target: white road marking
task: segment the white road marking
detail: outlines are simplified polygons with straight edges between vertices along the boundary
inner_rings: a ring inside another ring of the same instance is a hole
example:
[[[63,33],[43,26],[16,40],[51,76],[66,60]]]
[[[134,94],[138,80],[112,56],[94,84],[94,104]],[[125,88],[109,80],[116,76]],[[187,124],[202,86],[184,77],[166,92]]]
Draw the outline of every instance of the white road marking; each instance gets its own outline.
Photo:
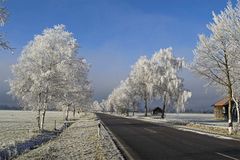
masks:
[[[151,129],[145,128],[143,129],[152,133],[157,133],[157,132]]]
[[[238,160],[240,159],[227,155],[222,153],[216,152],[216,154],[220,155],[227,158],[234,160]]]

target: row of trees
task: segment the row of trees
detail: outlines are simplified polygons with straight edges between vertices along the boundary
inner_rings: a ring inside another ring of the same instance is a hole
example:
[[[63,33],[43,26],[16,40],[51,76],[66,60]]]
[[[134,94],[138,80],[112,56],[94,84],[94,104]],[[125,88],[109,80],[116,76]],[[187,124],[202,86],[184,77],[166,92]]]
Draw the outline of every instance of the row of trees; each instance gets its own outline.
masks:
[[[90,84],[87,78],[89,67],[85,59],[77,57],[78,45],[72,34],[66,31],[64,25],[58,25],[51,29],[44,30],[43,34],[35,37],[25,48],[17,64],[13,66],[12,70],[14,77],[10,82],[11,89],[10,93],[16,97],[22,105],[28,108],[37,110],[37,116],[39,128],[43,130],[44,119],[47,109],[60,109],[64,108],[66,111],[66,120],[68,116],[69,109],[76,110],[77,105],[83,107],[90,103],[92,93]],[[147,117],[148,103],[154,100],[161,100],[163,104],[163,118],[166,106],[175,106],[177,111],[184,110],[184,105],[191,96],[191,92],[184,89],[183,82],[183,78],[179,77],[178,72],[185,66],[183,59],[177,58],[173,56],[171,47],[157,52],[149,59],[145,56],[140,57],[134,66],[133,66],[128,78],[124,81],[109,95],[108,99],[101,102],[102,103],[95,102],[93,106],[106,110],[121,112],[135,111],[139,103],[144,102],[145,114]],[[194,59],[191,66],[192,70],[204,79],[208,81],[208,85],[212,85],[224,93],[229,97],[228,117],[229,129],[231,135],[233,130],[232,111],[232,100],[235,103],[238,115],[238,127],[240,122],[238,102],[240,95],[240,72],[239,68],[240,62],[240,2],[238,1],[235,7],[229,2],[227,6],[219,15],[213,14],[213,22],[208,25],[210,32],[210,36],[202,35],[199,36],[199,41],[194,52]],[[4,7],[0,7],[0,25],[4,25],[8,14]],[[10,49],[8,42],[3,39],[0,34],[0,46],[5,49]]]
[[[237,131],[240,123],[239,103],[240,91],[239,87],[240,85],[240,71],[239,67],[240,63],[240,0],[234,7],[229,0],[226,8],[217,15],[213,12],[213,22],[208,25],[207,26],[210,31],[210,35],[208,36],[201,34],[199,37],[199,41],[194,52],[194,58],[191,66],[191,70],[207,81],[207,86],[213,86],[220,91],[229,97],[228,118],[229,130],[229,134],[233,134],[233,118],[232,120],[233,105],[235,104],[238,116],[236,128]],[[129,76],[125,81],[121,82],[120,86],[114,90],[109,96],[107,100],[99,104],[100,107],[105,106],[110,110],[129,109],[129,105],[133,107],[136,101],[143,100],[145,104],[145,115],[147,115],[148,102],[154,99],[161,99],[163,102],[163,109],[165,112],[165,106],[175,102],[176,110],[182,110],[184,105],[183,105],[191,95],[190,92],[183,89],[183,79],[177,76],[177,71],[183,67],[183,62],[181,59],[177,59],[172,56],[172,51],[169,47],[168,49],[161,50],[153,55],[152,59],[147,59],[147,57],[141,57],[133,67]]]
[[[30,41],[27,46],[23,50],[21,56],[16,64],[12,66],[13,79],[9,81],[10,87],[10,93],[17,98],[21,105],[25,108],[37,111],[37,118],[39,130],[44,130],[44,123],[45,115],[47,110],[63,110],[67,113],[65,119],[68,120],[68,116],[69,110],[73,110],[75,114],[76,106],[79,109],[86,109],[91,102],[92,90],[88,79],[89,65],[86,60],[77,56],[79,47],[77,41],[73,38],[72,33],[67,32],[64,25],[58,25],[51,28],[45,29],[42,34],[34,37],[34,40]]]
[[[107,100],[99,104],[95,101],[94,105],[105,110],[111,111],[115,111],[119,113],[126,112],[128,115],[128,111],[131,110],[134,112],[139,104],[143,102],[145,110],[145,116],[147,116],[148,108],[148,104],[153,100],[161,100],[163,105],[163,109],[162,118],[164,118],[164,113],[167,106],[175,106],[177,111],[184,111],[184,105],[191,96],[191,92],[185,89],[184,90],[183,79],[177,74],[185,65],[184,60],[180,58],[175,58],[172,53],[172,48],[168,48],[166,49],[162,49],[158,52],[157,52],[149,59],[145,56],[140,57],[136,63],[136,64],[132,66],[132,69],[128,77],[125,81],[122,81],[120,85],[112,91]]]
[[[199,75],[204,79],[208,81],[208,85],[214,86],[223,93],[229,97],[228,118],[229,130],[229,134],[233,134],[233,126],[232,115],[233,107],[232,101],[234,101],[237,110],[238,118],[238,122],[237,126],[239,126],[239,107],[238,107],[240,92],[239,85],[240,87],[240,71],[239,67],[240,63],[240,2],[239,0],[234,8],[229,0],[226,8],[218,15],[213,12],[213,22],[208,25],[208,29],[209,29],[211,33],[209,36],[203,35],[203,34],[199,36],[199,42],[194,52],[194,58],[192,66],[193,71]]]

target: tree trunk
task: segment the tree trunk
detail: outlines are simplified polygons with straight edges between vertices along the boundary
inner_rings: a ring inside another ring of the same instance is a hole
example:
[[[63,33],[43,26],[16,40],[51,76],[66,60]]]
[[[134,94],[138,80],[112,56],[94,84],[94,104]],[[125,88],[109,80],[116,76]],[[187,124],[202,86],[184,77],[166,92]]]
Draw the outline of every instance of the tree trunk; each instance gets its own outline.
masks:
[[[229,99],[228,114],[228,130],[230,135],[233,134],[233,129],[232,114],[232,103],[233,95],[232,97],[233,94],[232,89],[233,88],[229,87]]]
[[[237,122],[235,130],[237,134],[239,127],[240,123],[240,119],[239,115],[240,117],[239,109],[238,98],[236,98],[233,96],[232,95],[233,100],[236,105],[237,117]]]
[[[228,57],[226,53],[226,51],[224,51],[225,55],[224,53],[225,64],[226,74],[227,80],[228,94],[229,100],[228,115],[228,128],[229,134],[233,134],[233,130],[232,115],[232,99],[233,95],[232,84],[230,77],[230,73],[228,61]]]
[[[45,130],[44,129],[44,124],[45,120],[46,108],[44,104],[44,107],[41,119],[41,131]]]
[[[229,101],[228,114],[228,130],[230,135],[233,134],[233,129],[232,116],[232,106],[231,97],[229,97]]]
[[[40,122],[41,124],[40,120],[41,112],[40,108],[41,100],[41,93],[39,93],[38,98],[38,106],[36,119],[37,121],[39,132],[41,129],[41,125]]]
[[[145,116],[147,116],[148,110],[147,102],[147,98],[144,99],[145,103]]]
[[[236,132],[237,133],[239,129],[240,121],[240,116],[239,118],[240,115],[238,101],[236,104],[237,118]]]
[[[147,99],[147,94],[145,90],[144,94],[145,108],[145,117],[147,117],[148,107],[148,105],[147,102],[148,104]]]
[[[67,105],[67,108],[65,117],[65,121],[68,121],[69,109],[69,105]]]
[[[40,119],[41,112],[39,108],[37,112],[37,118],[36,116],[39,132],[41,130]]]
[[[136,106],[135,108],[136,102],[133,102],[132,106],[133,104],[133,111],[132,115],[133,117],[135,112]]]
[[[163,104],[163,106],[161,118],[164,119],[165,118],[165,114],[166,102],[166,95],[164,95]]]
[[[73,108],[73,116],[75,119],[75,114],[76,110],[75,105]]]

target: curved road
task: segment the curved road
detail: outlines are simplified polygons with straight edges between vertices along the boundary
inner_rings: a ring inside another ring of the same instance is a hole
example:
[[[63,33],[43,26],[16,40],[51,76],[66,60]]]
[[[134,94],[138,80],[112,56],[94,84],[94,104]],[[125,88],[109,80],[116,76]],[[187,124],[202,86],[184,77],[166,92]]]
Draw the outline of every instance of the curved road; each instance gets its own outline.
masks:
[[[97,115],[101,120],[115,136],[126,159],[143,160],[240,160],[240,141],[221,139],[212,137],[191,132],[178,130],[176,129],[159,124],[155,124],[138,120],[118,117],[109,115],[107,114],[97,113]]]

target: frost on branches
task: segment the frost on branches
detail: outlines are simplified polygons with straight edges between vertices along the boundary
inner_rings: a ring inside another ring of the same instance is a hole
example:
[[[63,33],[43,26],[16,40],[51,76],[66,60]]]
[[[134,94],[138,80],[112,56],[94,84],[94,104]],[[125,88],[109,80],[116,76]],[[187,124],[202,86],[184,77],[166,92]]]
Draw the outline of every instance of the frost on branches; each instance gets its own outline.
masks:
[[[134,92],[134,91],[129,82],[129,79],[126,80],[121,82],[120,86],[118,88],[114,89],[112,93],[109,96],[107,102],[108,100],[108,105],[107,103],[109,109],[107,110],[111,111],[115,111],[118,113],[124,113],[127,115],[129,115],[129,110],[132,110],[134,115],[134,110],[135,112],[138,104],[137,101],[137,96]]]
[[[233,134],[233,130],[232,114],[233,106],[232,101],[235,101],[235,103],[238,115],[238,126],[239,124],[239,117],[238,98],[240,94],[239,89],[239,71],[240,56],[239,52],[240,46],[240,4],[239,0],[234,8],[230,2],[229,2],[226,8],[219,15],[213,14],[213,22],[208,25],[208,28],[211,32],[210,36],[200,35],[199,38],[199,42],[196,47],[194,51],[194,60],[192,66],[193,71],[199,75],[204,79],[208,81],[208,85],[214,86],[216,88],[227,95],[229,97],[228,118],[229,130],[229,134]]]
[[[7,20],[9,14],[7,10],[4,5],[3,6],[5,0],[0,0],[0,26],[4,26]],[[13,48],[10,47],[9,42],[4,39],[4,36],[1,32],[0,37],[0,48],[7,50],[11,50],[12,52]]]
[[[128,111],[130,108],[135,112],[137,104],[141,102],[141,100],[144,102],[145,116],[147,116],[148,107],[148,103],[153,100],[161,100],[163,103],[163,109],[162,118],[164,118],[164,114],[166,106],[175,106],[177,111],[184,111],[184,105],[191,96],[191,92],[184,89],[183,82],[183,78],[178,76],[178,71],[182,69],[185,65],[183,59],[177,58],[173,56],[171,47],[166,49],[162,49],[154,54],[150,60],[145,56],[140,57],[134,66],[133,66],[128,78],[120,84],[118,88],[114,89],[112,93],[108,97],[107,103],[109,110],[114,110],[118,112],[126,111],[128,115]]]
[[[185,110],[184,106],[187,101],[191,96],[191,92],[185,89],[183,83],[183,78],[179,77],[178,73],[185,65],[184,60],[181,58],[175,58],[172,53],[172,48],[169,48],[165,49],[161,49],[153,55],[151,60],[152,66],[151,80],[153,85],[153,94],[154,98],[158,99],[159,98],[161,99],[163,103],[163,107],[162,118],[164,118],[164,114],[165,112],[166,106],[175,106],[177,112],[183,111]]]
[[[87,77],[88,76],[89,66],[85,59],[79,58],[77,56],[78,49],[79,47],[77,41],[73,38],[72,33],[67,32],[64,25],[58,25],[51,28],[45,29],[41,35],[35,36],[33,40],[29,42],[27,46],[23,49],[22,54],[17,63],[12,68],[13,78],[10,82],[10,93],[19,100],[19,102],[24,108],[38,111],[37,113],[38,128],[43,131],[45,115],[47,110],[66,109],[66,121],[68,118],[68,112],[70,108],[75,111],[76,107],[86,107],[90,101],[92,93],[91,92],[91,87]]]

